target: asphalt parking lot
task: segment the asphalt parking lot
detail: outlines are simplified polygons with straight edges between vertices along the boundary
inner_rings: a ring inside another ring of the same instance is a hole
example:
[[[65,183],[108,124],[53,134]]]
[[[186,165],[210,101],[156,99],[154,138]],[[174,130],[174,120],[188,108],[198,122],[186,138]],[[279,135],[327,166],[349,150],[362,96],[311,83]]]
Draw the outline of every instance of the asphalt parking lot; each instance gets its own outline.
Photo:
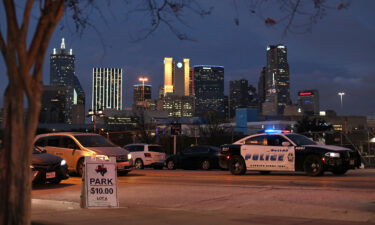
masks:
[[[81,178],[72,177],[58,185],[44,185],[35,187],[32,193],[33,197],[32,208],[32,220],[34,224],[276,224],[375,224],[375,169],[370,169],[350,171],[344,176],[334,176],[328,173],[321,177],[309,177],[301,173],[272,173],[268,175],[261,175],[256,172],[250,172],[243,176],[231,176],[228,171],[215,170],[211,171],[187,170],[159,170],[147,169],[133,171],[128,175],[118,177],[118,185],[120,208],[116,209],[83,209],[79,207],[81,187]]]

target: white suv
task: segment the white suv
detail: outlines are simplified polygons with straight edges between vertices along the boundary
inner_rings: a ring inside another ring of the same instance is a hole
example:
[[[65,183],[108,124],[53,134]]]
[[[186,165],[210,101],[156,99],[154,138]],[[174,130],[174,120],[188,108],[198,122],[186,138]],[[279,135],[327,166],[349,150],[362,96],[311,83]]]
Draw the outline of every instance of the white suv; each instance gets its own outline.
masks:
[[[164,162],[166,158],[166,155],[164,150],[160,145],[150,144],[130,144],[123,147],[130,152],[131,156],[134,161],[134,167],[137,169],[142,169],[147,166],[152,167],[155,169],[162,169],[164,165]]]

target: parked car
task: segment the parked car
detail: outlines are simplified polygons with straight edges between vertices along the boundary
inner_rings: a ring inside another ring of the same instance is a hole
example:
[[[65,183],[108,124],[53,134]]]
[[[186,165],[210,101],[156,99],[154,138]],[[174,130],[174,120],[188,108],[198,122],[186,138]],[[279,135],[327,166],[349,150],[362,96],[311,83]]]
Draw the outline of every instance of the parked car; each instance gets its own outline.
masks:
[[[350,169],[360,168],[361,162],[358,152],[344,147],[328,145],[319,145],[305,136],[294,133],[285,133],[275,130],[270,130],[265,133],[248,136],[231,144],[221,146],[220,165],[225,168],[229,168],[230,172],[235,175],[245,174],[247,170],[259,171],[263,174],[267,174],[273,171],[304,171],[307,175],[314,176],[321,176],[325,171],[329,171],[336,175],[343,175]]]
[[[132,159],[133,157],[134,163],[134,167],[137,169],[142,169],[145,167],[152,167],[155,169],[162,169],[164,166],[164,164],[166,156],[165,151],[162,147],[163,146],[152,144],[128,144],[130,145],[125,145],[123,148],[130,152]]]
[[[116,157],[117,165],[117,171],[126,174],[133,168],[133,161],[128,151],[114,144],[102,136],[97,134],[91,133],[69,132],[62,132],[60,133],[49,133],[36,136],[35,141],[35,145],[49,153],[60,157],[67,161],[69,172],[75,172],[80,176],[82,176],[84,165],[84,156],[95,156],[105,158],[112,157]]]
[[[209,146],[203,145],[201,146],[195,146],[189,147],[183,150],[178,154],[168,157],[165,164],[168,169],[173,170],[171,169],[182,168],[187,169],[196,168],[200,169],[207,170],[215,168],[220,168],[218,162],[218,158],[220,153],[220,149],[213,146]]]
[[[32,171],[32,184],[39,184],[47,182],[51,183],[56,184],[60,183],[61,181],[69,178],[68,171],[68,167],[66,161],[60,157],[50,154],[49,154],[42,150],[37,147],[34,147],[32,156],[31,165],[30,167]]]

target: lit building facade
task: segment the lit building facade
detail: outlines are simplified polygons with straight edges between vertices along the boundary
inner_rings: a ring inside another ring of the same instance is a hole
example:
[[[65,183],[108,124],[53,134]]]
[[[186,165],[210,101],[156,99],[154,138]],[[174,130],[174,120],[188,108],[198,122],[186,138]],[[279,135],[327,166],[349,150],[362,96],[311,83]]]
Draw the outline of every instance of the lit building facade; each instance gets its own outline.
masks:
[[[94,111],[108,109],[122,110],[122,97],[123,75],[123,70],[120,68],[93,68],[92,75],[92,82],[93,80],[92,89],[92,108]]]
[[[168,113],[168,117],[193,117],[194,113],[194,98],[190,96],[179,96],[171,94],[167,94],[163,99],[162,102],[163,106],[163,110],[167,111]]]
[[[174,95],[181,96],[189,96],[190,90],[190,59],[186,58],[184,58],[182,62],[176,62],[170,57],[165,57],[164,60],[164,95],[167,95],[167,93],[173,93]]]
[[[61,44],[60,49],[54,48],[52,53],[50,56],[50,86],[62,86],[66,88],[66,92],[65,109],[59,109],[66,114],[64,123],[71,124],[83,124],[85,120],[85,94],[77,76],[75,74],[75,57],[73,53],[72,49],[67,50],[65,46],[65,41],[63,37]]]
[[[200,117],[208,112],[215,112],[218,117],[225,118],[224,92],[224,67],[220,66],[203,65],[193,66],[194,74],[194,88],[195,110],[195,114]]]
[[[266,103],[267,107],[271,106],[276,108],[271,109],[271,114],[282,115],[286,106],[291,104],[290,91],[290,81],[289,66],[287,60],[287,50],[286,46],[278,44],[280,45],[271,45],[267,47],[267,63],[264,80],[265,94],[265,98],[264,102]]]
[[[308,115],[319,115],[320,108],[319,105],[319,94],[318,90],[302,90],[304,91],[299,91],[298,94],[297,100],[299,109],[301,112],[302,113]]]

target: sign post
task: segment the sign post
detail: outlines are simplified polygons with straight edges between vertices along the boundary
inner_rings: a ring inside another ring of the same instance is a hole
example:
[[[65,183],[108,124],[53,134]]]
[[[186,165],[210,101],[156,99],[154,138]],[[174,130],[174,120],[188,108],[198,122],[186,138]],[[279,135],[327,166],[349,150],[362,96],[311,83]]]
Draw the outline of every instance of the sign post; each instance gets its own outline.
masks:
[[[119,204],[117,192],[117,181],[116,158],[111,156],[108,160],[97,158],[93,158],[89,157],[85,157],[85,169],[82,183],[81,206],[83,208],[118,208]]]

